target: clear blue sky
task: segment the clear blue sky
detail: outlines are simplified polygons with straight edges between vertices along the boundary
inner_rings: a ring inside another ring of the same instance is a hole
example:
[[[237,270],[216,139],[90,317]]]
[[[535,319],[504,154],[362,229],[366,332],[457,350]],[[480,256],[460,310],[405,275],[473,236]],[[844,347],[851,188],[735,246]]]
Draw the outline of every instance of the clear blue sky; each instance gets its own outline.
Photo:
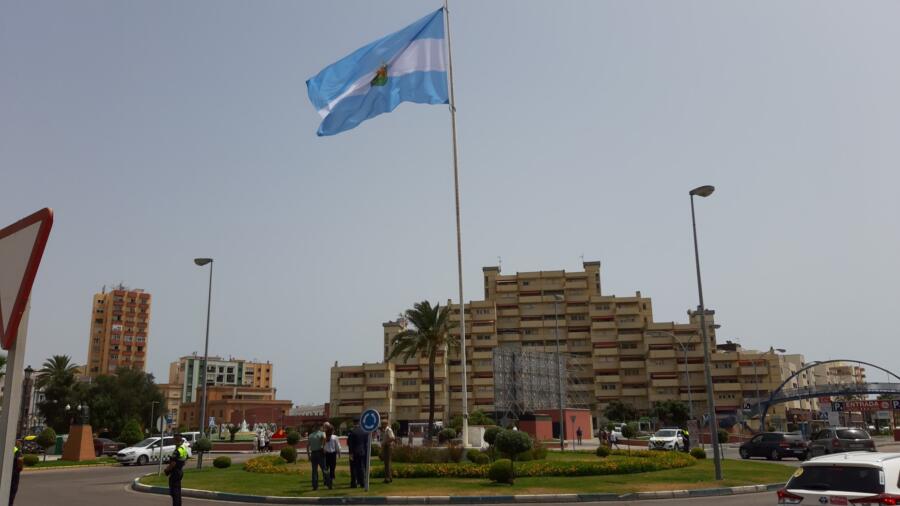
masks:
[[[207,271],[193,266],[196,255],[216,258],[210,352],[273,361],[279,396],[298,403],[327,400],[330,365],[380,360],[382,323],[420,299],[457,299],[448,108],[407,104],[348,133],[317,139],[318,116],[307,101],[304,80],[353,50],[438,8],[438,1],[31,1],[6,3],[0,22],[0,222],[7,224],[46,205],[56,209],[56,223],[33,295],[27,362],[36,366],[53,352],[85,361],[92,293],[119,280],[154,294],[148,367],[164,382],[169,361],[203,348]],[[502,260],[503,272],[580,268],[580,258],[602,261],[603,291],[626,296],[637,290],[653,298],[657,321],[685,320],[685,309],[697,305],[687,191],[700,184],[716,184],[716,194],[697,203],[707,305],[717,310],[722,340],[738,338],[745,347],[782,347],[814,360],[849,356],[890,366],[900,352],[895,316],[900,305],[900,199],[896,198],[900,152],[900,66],[898,62],[900,3],[887,1],[690,1],[548,2],[451,0],[459,127],[466,299],[482,298],[481,267]]]

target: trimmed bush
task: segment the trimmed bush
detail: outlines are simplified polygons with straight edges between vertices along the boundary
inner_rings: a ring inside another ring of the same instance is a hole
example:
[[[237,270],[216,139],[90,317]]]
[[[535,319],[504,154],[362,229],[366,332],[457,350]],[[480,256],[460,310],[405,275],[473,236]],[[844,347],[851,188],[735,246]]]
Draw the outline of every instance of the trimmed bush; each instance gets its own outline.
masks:
[[[635,422],[630,422],[621,427],[623,428],[621,430],[623,438],[629,439],[633,438],[637,435],[638,431],[638,424]]]
[[[130,446],[142,440],[144,437],[139,424],[136,420],[129,420],[124,427],[118,439]]]
[[[722,444],[727,443],[729,438],[729,432],[724,429],[719,429],[717,433],[717,438],[719,443]]]
[[[705,459],[706,457],[706,453],[704,449],[699,447],[695,447],[690,450],[690,455],[696,459]]]
[[[532,449],[533,443],[530,436],[526,433],[522,431],[515,431],[507,430],[498,434],[495,443],[498,449],[505,454],[511,456],[516,457],[524,452]]]
[[[296,446],[299,442],[301,437],[299,432],[295,431],[292,431],[287,434],[286,441],[288,445],[292,446]]]
[[[372,444],[371,447],[371,456],[374,458],[380,458],[382,453],[382,449],[381,445],[377,444]]]
[[[488,470],[488,477],[492,482],[513,484],[514,480],[514,473],[512,463],[509,459],[500,459],[493,463]]]
[[[596,453],[596,455],[601,458],[605,458],[609,456],[610,454],[610,450],[607,446],[601,445],[597,448]]]
[[[445,443],[455,438],[456,438],[457,434],[456,430],[450,427],[443,429],[438,433],[438,439],[440,443]]]
[[[25,454],[23,457],[24,465],[28,467],[31,467],[36,465],[40,460],[40,459],[37,455],[31,454]]]
[[[481,465],[488,464],[490,461],[490,457],[485,453],[478,450],[470,449],[466,454],[468,460],[476,464]]]
[[[213,464],[215,468],[224,469],[230,467],[232,462],[230,457],[224,456],[219,456],[214,459]]]
[[[207,438],[204,437],[196,442],[191,449],[194,452],[202,453],[211,451],[212,447],[211,441]]]
[[[280,457],[288,463],[292,463],[296,462],[297,458],[297,450],[292,446],[284,446],[280,451]]]
[[[483,436],[484,441],[488,443],[489,445],[494,446],[496,438],[499,433],[503,431],[503,429],[499,427],[491,427],[486,429]]]

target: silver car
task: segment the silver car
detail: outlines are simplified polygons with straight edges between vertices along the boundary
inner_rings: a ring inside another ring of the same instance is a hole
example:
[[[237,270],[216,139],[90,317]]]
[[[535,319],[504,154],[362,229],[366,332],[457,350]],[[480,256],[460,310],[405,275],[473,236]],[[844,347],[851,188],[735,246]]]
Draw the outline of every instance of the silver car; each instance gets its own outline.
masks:
[[[842,428],[826,428],[814,434],[811,439],[808,445],[809,455],[813,457],[834,453],[853,451],[877,451],[874,442],[865,430],[857,428]]]

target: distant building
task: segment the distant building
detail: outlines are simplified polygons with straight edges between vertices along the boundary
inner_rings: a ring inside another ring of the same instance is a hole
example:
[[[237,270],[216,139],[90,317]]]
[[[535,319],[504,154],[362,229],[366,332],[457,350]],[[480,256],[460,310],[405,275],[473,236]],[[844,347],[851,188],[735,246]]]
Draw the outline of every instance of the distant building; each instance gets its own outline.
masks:
[[[215,385],[207,387],[207,425],[211,417],[217,426],[223,423],[240,424],[245,419],[250,426],[256,423],[274,423],[281,425],[283,420],[288,416],[293,403],[289,400],[276,400],[276,390],[272,388],[261,388],[250,386],[237,386]],[[200,399],[198,401],[182,403],[179,410],[179,425],[191,428],[199,427]]]
[[[269,362],[262,363],[232,358],[225,359],[215,356],[208,357],[206,379],[207,385],[221,386],[248,386],[257,388],[268,389],[272,388],[273,382],[273,365]],[[202,387],[201,374],[203,357],[197,354],[185,356],[170,364],[169,371],[169,384],[182,386],[181,401],[187,404],[200,399]]]
[[[501,348],[554,355],[558,335],[566,372],[565,406],[569,408],[590,409],[596,421],[609,401],[620,400],[646,413],[659,401],[678,400],[692,404],[695,418],[701,418],[707,410],[703,347],[699,315],[693,312],[685,323],[654,321],[651,299],[638,293],[624,297],[601,293],[600,262],[583,262],[583,272],[556,270],[502,274],[499,267],[483,267],[484,299],[465,303],[468,411],[480,410],[502,418],[504,411],[495,401],[499,392],[506,395],[517,388],[497,380],[494,349]],[[401,423],[401,433],[407,424],[425,422],[428,417],[428,369],[426,356],[414,356],[407,360],[389,359],[393,338],[408,326],[403,319],[384,323],[380,344],[383,362],[331,367],[330,405],[333,417],[357,417],[365,408],[377,408],[384,418]],[[735,424],[744,418],[743,407],[766,395],[802,365],[803,356],[746,350],[732,342],[716,348],[717,328],[714,312],[708,309],[705,316],[716,414],[723,424]],[[435,420],[446,422],[462,411],[461,355],[457,349],[437,351],[435,367]],[[810,412],[816,402],[800,401],[775,406],[769,414],[787,421],[788,409]],[[449,301],[451,320],[458,323],[460,306]],[[809,376],[802,376],[796,383],[807,382]],[[459,337],[459,325],[450,332]]]
[[[91,378],[101,375],[110,374],[120,367],[128,367],[145,371],[151,311],[151,295],[140,289],[130,289],[120,284],[108,293],[105,289],[93,296],[86,368],[86,375]]]

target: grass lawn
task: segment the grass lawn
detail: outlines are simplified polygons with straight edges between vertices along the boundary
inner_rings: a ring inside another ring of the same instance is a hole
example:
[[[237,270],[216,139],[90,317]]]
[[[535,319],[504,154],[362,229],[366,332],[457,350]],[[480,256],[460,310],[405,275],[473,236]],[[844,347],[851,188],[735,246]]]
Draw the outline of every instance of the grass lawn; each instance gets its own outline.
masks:
[[[726,479],[720,482],[713,480],[713,461],[703,460],[693,467],[639,474],[580,477],[542,477],[517,479],[515,485],[494,484],[485,479],[428,478],[418,479],[396,479],[389,485],[372,478],[369,495],[375,496],[398,495],[498,495],[564,493],[623,493],[643,491],[689,489],[785,482],[796,468],[774,463],[729,460],[723,461],[723,473]],[[223,470],[207,468],[200,471],[186,470],[183,487],[245,494],[283,496],[331,496],[366,495],[362,489],[349,489],[349,475],[345,464],[338,468],[335,490],[329,490],[321,483],[318,491],[312,490],[309,470],[300,475],[265,474],[244,472],[239,464]],[[166,476],[151,476],[141,480],[145,484],[167,486]],[[591,454],[569,454],[581,459]],[[309,463],[303,462],[305,468]]]
[[[42,461],[31,467],[36,468],[45,468],[68,467],[105,464],[114,464],[117,462],[115,458],[109,457],[102,457],[97,459],[82,461],[70,461],[62,460]]]

